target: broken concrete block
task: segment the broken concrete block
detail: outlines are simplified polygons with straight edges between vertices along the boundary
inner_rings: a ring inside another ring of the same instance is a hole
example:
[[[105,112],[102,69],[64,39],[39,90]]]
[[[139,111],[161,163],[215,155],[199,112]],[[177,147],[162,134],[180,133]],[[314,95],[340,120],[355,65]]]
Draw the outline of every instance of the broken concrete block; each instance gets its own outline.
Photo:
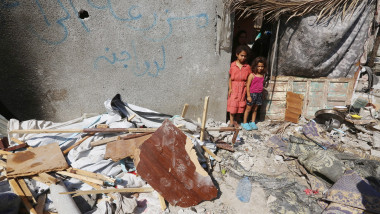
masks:
[[[13,178],[21,176],[25,176],[37,174],[43,172],[56,171],[63,170],[69,167],[57,142],[51,144],[35,148],[29,150],[8,155],[8,157],[6,169],[8,178]]]
[[[135,163],[138,174],[172,205],[183,207],[188,207],[196,205],[205,200],[213,200],[217,195],[218,191],[207,172],[200,165],[195,151],[193,148],[193,144],[189,138],[180,130],[172,124],[169,120],[165,120],[162,125],[152,136],[141,145],[139,150],[136,150],[135,159]]]
[[[377,149],[378,147],[380,150],[380,132],[376,132],[378,131],[374,132],[373,133],[373,147]]]
[[[152,134],[147,134],[149,135],[144,135],[129,139],[125,140],[118,140],[107,144],[106,151],[104,158],[104,159],[108,159],[110,158],[115,162],[123,159],[127,157],[129,157],[133,158],[134,153],[137,147],[138,148],[142,143],[143,145],[144,141],[151,137]]]

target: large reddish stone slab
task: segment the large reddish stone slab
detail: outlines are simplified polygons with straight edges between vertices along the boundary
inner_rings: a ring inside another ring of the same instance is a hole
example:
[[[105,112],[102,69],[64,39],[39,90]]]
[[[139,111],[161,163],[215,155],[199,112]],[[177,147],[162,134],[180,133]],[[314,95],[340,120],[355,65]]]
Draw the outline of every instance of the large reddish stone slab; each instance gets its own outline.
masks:
[[[160,128],[147,140],[141,145],[135,156],[135,164],[137,169],[137,173],[168,201],[171,205],[183,207],[188,207],[196,205],[205,200],[211,200],[216,198],[218,191],[207,172],[200,165],[192,143],[183,132],[175,127],[170,121],[165,120]]]

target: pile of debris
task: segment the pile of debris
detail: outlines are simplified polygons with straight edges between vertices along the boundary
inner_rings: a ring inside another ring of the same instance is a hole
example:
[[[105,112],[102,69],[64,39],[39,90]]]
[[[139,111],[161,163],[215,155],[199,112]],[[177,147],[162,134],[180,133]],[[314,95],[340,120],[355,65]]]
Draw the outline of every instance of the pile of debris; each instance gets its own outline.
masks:
[[[323,110],[317,112],[315,120],[297,119],[294,123],[283,121],[265,121],[258,123],[259,131],[244,131],[221,122],[206,120],[208,101],[206,96],[203,117],[196,123],[185,118],[187,104],[179,116],[167,115],[122,102],[119,95],[111,100],[106,101],[107,114],[79,118],[65,123],[32,120],[21,122],[10,119],[8,141],[4,137],[0,146],[2,177],[0,197],[6,198],[8,204],[0,207],[1,213],[18,213],[21,201],[27,212],[34,213],[189,213],[248,213],[253,211],[259,213],[335,213],[339,212],[360,213],[368,212],[380,213],[380,155],[378,119],[364,119],[371,107],[361,107],[361,120],[354,119],[349,109]]]
[[[202,124],[196,124],[183,118],[186,113],[186,104],[181,116],[166,115],[122,102],[119,95],[105,103],[109,113],[87,118],[83,117],[66,123],[55,124],[51,122],[30,120],[22,122],[12,119],[9,123],[9,138],[3,138],[0,145],[2,180],[6,179],[14,193],[6,192],[9,187],[2,182],[2,197],[12,198],[7,206],[0,208],[2,213],[17,213],[20,199],[28,213],[40,213],[44,211],[63,213],[157,213],[167,210],[165,200],[173,206],[192,207],[203,201],[216,199],[218,190],[212,179],[201,165],[211,166],[209,155],[219,159],[211,150],[216,151],[213,147],[207,148],[202,139],[208,137],[206,131],[229,132],[236,132],[235,137],[240,129],[232,127],[205,128],[208,102],[206,98]]]

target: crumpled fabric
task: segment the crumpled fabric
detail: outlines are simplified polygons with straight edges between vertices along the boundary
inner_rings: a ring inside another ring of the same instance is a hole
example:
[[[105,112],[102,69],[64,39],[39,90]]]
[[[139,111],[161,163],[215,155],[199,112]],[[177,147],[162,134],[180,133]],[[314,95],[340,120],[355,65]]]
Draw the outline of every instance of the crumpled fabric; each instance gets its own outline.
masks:
[[[356,64],[360,59],[364,51],[365,43],[368,37],[368,31],[374,17],[375,7],[374,0],[362,0],[357,4],[354,12],[346,15],[344,20],[339,14],[316,23],[319,14],[305,16],[292,19],[286,23],[287,19],[282,19],[279,32],[277,59],[274,63],[278,63],[274,67],[274,71],[275,75],[313,77],[347,77],[352,76],[358,68]]]
[[[116,206],[115,214],[119,214],[134,213],[135,210],[137,206],[137,202],[135,198],[129,198],[120,194],[121,193],[114,193],[116,194],[112,194],[116,197],[116,200],[113,202],[117,205]]]
[[[368,181],[360,177],[356,172],[352,170],[348,170],[341,179],[338,180],[329,190],[326,195],[326,200],[337,203],[342,204],[346,206],[357,208],[371,212],[376,213],[380,213],[380,193],[375,190],[369,183]]]
[[[330,181],[335,182],[339,180],[339,179],[344,173],[346,169],[344,163],[336,157],[332,152],[323,150],[313,150],[306,154],[304,154],[298,157],[299,162],[312,174],[318,176],[322,176],[326,178]]]
[[[87,214],[113,214],[112,206],[111,206],[110,202],[106,201],[102,201],[96,205],[97,207],[97,208],[91,211],[84,213]]]

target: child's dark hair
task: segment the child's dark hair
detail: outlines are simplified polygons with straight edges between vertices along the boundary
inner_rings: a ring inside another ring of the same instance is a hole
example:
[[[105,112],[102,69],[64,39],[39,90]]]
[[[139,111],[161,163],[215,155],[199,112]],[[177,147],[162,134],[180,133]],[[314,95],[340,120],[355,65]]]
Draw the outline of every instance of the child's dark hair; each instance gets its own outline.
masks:
[[[266,58],[264,57],[256,57],[253,61],[251,65],[252,72],[255,74],[257,74],[258,73],[257,68],[258,64],[261,63],[265,66],[264,67],[263,74],[267,73],[267,67]]]
[[[248,56],[250,54],[250,50],[248,46],[246,45],[241,45],[237,47],[235,52],[237,53],[235,54],[239,54],[243,51],[245,51],[247,54]]]

